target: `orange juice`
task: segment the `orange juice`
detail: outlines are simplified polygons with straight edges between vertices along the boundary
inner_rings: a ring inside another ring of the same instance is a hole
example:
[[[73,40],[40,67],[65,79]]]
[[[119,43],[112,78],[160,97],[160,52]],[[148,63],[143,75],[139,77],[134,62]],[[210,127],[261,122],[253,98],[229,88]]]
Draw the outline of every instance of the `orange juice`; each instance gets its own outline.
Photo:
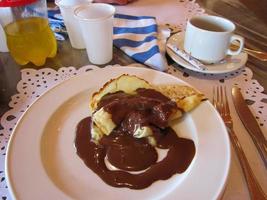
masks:
[[[18,64],[23,65],[27,64],[27,63],[31,62],[37,66],[42,66],[45,62],[47,57],[55,57],[57,50],[57,43],[54,35],[49,26],[48,20],[44,18],[38,17],[29,17],[31,18],[26,18],[15,21],[9,24],[4,27],[7,39],[7,44],[10,52],[12,56]]]

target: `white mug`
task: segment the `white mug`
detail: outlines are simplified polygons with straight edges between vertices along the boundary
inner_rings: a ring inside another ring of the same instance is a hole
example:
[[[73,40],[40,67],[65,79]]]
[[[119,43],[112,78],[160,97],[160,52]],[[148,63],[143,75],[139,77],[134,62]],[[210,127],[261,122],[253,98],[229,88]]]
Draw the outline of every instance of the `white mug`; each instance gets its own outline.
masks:
[[[195,58],[205,63],[215,63],[220,61],[228,55],[236,55],[240,54],[243,48],[244,44],[244,38],[238,35],[234,35],[233,33],[235,29],[235,25],[230,20],[220,17],[208,15],[203,16],[196,16],[191,18],[187,23],[184,41],[184,47],[185,51]],[[239,44],[239,48],[235,51],[234,51],[229,48],[231,43],[238,40]]]

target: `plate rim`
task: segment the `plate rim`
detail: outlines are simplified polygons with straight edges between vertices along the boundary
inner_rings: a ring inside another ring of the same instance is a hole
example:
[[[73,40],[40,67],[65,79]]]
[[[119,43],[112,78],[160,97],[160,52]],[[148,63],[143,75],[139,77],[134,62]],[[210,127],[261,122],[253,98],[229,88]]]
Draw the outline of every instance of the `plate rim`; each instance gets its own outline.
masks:
[[[233,72],[243,67],[246,63],[248,59],[248,55],[246,52],[242,52],[238,55],[242,54],[244,57],[244,59],[242,60],[240,65],[229,70],[225,69],[226,70],[210,70],[208,66],[205,71],[203,71],[194,67],[189,63],[181,58],[170,50],[167,46],[168,43],[176,37],[184,38],[184,32],[177,32],[169,37],[167,40],[166,45],[166,52],[175,63],[191,71],[198,72],[204,74],[223,74]],[[182,60],[184,61],[179,61]]]
[[[81,76],[88,76],[88,73],[92,73],[95,70],[105,70],[109,68],[111,68],[107,66],[106,68],[97,68],[92,70],[87,73],[79,74],[61,82],[53,86],[45,92],[38,98],[35,99],[30,106],[23,114],[18,121],[13,131],[8,143],[7,148],[7,152],[5,160],[5,171],[7,179],[6,178],[8,187],[11,192],[11,196],[15,199],[16,199],[15,190],[12,185],[11,176],[9,169],[9,164],[10,160],[11,148],[13,144],[15,139],[14,139],[18,132],[17,130],[20,125],[22,120],[27,117],[27,116],[31,110],[31,107],[36,104],[36,102],[40,100],[41,99],[45,98],[46,95],[54,91],[56,89],[55,88],[59,87],[67,82],[71,82],[74,79],[80,79]],[[224,135],[228,138],[227,145],[228,154],[227,157],[228,158],[226,166],[223,177],[222,183],[220,188],[217,188],[217,193],[213,195],[216,199],[220,197],[223,193],[228,179],[229,175],[231,160],[231,152],[229,139],[228,134]],[[152,69],[144,68],[129,66],[116,66],[116,68],[120,68],[121,70],[125,70],[125,73],[134,73],[132,72],[126,72],[129,70],[139,70],[152,71],[153,73],[157,73],[161,74],[165,76],[169,76],[176,79],[180,82],[189,86],[193,87],[193,86],[177,77],[170,74],[158,71]],[[211,103],[208,101],[205,102],[211,107],[213,107]],[[224,126],[224,131],[225,133],[226,129]],[[219,116],[220,115],[216,112],[217,116]]]

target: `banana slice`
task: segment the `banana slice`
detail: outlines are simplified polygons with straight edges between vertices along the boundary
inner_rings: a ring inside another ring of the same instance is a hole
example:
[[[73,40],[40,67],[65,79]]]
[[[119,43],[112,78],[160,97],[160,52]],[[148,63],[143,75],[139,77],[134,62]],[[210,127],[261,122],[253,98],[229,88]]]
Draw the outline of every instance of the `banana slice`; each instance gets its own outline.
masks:
[[[93,114],[92,119],[92,120],[95,125],[99,130],[100,131],[96,131],[96,133],[101,132],[102,134],[109,135],[116,126],[114,122],[112,120],[112,115],[104,110],[105,109],[101,108]],[[100,138],[103,136],[99,136]]]
[[[140,127],[140,125],[137,129],[136,127],[135,133],[134,131],[133,137],[138,138],[147,138],[148,141],[150,145],[155,146],[156,146],[156,141],[153,136],[153,133],[150,127],[144,126]]]

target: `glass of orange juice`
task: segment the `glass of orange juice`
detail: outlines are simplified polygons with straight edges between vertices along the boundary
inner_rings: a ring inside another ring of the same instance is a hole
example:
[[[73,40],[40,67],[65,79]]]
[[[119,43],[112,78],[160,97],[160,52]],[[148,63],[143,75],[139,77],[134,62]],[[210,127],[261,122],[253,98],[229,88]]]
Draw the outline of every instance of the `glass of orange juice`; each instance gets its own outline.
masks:
[[[18,64],[24,65],[30,62],[37,66],[41,66],[45,64],[46,58],[55,56],[57,51],[57,43],[54,35],[52,31],[49,26],[47,15],[47,9],[46,0],[19,0],[15,1],[4,0],[0,1],[0,6],[6,2],[6,6],[11,7],[12,15],[12,21],[4,25],[4,30],[6,35],[7,45],[11,55]]]

